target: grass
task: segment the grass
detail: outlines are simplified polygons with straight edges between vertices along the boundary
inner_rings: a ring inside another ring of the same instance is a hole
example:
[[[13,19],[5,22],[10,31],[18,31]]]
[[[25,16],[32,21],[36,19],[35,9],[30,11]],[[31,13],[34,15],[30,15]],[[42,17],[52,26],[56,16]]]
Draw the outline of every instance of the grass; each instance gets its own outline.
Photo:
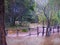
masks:
[[[27,29],[22,29],[22,32],[27,32]]]

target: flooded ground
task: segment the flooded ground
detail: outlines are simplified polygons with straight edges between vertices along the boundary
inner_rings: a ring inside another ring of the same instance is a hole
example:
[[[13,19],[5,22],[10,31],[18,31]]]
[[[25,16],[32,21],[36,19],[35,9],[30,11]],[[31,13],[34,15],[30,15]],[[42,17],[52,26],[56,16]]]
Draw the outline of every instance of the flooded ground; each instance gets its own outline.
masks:
[[[7,43],[9,45],[60,45],[60,34],[54,33],[56,34],[51,34],[51,36],[49,37],[43,36],[39,36],[37,37],[36,35],[28,36],[17,36],[13,37],[12,35],[6,37]]]
[[[17,34],[17,32],[16,31],[14,32],[14,31],[9,31],[7,36],[6,36],[6,40],[8,45],[60,45],[60,32],[58,34],[57,29],[54,29],[54,30],[52,29],[52,31],[51,31],[51,36],[47,37],[45,35],[46,34],[46,28],[45,28],[45,31],[44,31],[45,33],[44,33],[44,36],[42,36],[42,31],[44,30],[39,26],[39,31],[40,33],[39,33],[39,36],[37,36],[37,29],[34,28],[34,29],[32,29],[30,31],[27,32],[20,32]],[[29,36],[30,33],[32,34]],[[55,33],[52,32],[54,31]],[[30,31],[31,31],[31,32]]]

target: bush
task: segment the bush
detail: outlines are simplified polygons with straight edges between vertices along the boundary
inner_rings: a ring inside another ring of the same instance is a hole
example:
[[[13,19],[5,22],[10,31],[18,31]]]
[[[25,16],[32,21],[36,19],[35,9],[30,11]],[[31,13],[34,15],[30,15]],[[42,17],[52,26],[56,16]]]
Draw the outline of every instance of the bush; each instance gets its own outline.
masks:
[[[27,32],[27,29],[22,29],[22,32]]]

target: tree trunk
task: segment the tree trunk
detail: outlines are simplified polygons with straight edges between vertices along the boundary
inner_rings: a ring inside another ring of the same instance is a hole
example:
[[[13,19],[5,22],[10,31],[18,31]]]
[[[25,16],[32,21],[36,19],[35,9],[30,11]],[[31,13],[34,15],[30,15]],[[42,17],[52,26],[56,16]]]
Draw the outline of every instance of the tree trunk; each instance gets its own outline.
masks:
[[[12,20],[12,26],[15,26],[15,17],[13,17]]]
[[[7,45],[6,42],[5,31],[4,20],[4,0],[0,0],[0,45]]]
[[[43,22],[42,21],[43,25],[42,29],[43,27],[42,36],[44,36],[44,27],[45,29],[44,24],[44,19]]]
[[[57,27],[57,31],[59,34],[59,24]]]
[[[15,17],[10,17],[10,26],[15,26]]]
[[[47,23],[48,21],[46,32],[46,36],[50,36],[49,32],[50,34],[50,20],[48,18],[48,20]]]

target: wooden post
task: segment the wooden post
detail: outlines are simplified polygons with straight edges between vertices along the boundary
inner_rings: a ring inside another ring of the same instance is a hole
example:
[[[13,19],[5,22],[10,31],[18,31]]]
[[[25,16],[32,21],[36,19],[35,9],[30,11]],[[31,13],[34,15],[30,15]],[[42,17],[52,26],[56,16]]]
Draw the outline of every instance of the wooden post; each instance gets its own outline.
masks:
[[[57,27],[57,31],[59,34],[59,24]]]
[[[31,29],[29,27],[29,36],[31,36]]]
[[[42,29],[43,27],[42,36],[44,36],[44,27],[45,29],[44,24],[44,19],[43,21],[43,25]]]
[[[5,31],[4,20],[4,0],[0,0],[0,45],[7,45],[6,42]]]
[[[39,36],[39,27],[37,27],[37,36]]]
[[[49,32],[50,34],[50,20],[48,18],[47,23],[48,21],[46,31],[46,36],[50,36]]]

